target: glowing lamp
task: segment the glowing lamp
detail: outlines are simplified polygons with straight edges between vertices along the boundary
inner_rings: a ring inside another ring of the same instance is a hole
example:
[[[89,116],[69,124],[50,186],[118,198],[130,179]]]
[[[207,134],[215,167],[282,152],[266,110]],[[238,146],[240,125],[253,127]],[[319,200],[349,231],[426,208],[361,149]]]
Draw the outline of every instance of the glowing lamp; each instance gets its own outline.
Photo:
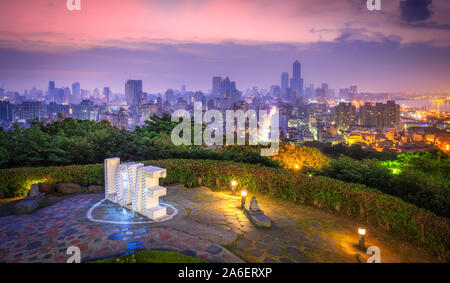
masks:
[[[244,209],[246,200],[247,192],[246,190],[242,190],[241,193],[241,209]]]
[[[359,247],[361,250],[365,250],[365,239],[366,229],[364,228],[358,228],[359,240]]]
[[[231,182],[232,195],[235,195],[235,193],[237,185],[237,181],[233,180]]]

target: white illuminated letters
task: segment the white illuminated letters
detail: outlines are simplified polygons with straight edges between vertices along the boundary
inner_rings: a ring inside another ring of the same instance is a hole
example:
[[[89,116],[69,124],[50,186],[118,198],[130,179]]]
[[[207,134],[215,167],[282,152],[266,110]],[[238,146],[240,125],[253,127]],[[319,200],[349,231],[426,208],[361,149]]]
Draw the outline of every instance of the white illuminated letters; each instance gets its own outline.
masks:
[[[128,163],[120,164],[120,158],[105,159],[104,167],[105,173],[105,198],[110,201],[132,210],[138,213],[146,216],[154,220],[162,218],[167,215],[166,207],[159,206],[159,197],[166,195],[166,188],[159,185],[159,178],[166,178],[166,169],[152,166],[145,166],[141,163]]]
[[[378,11],[381,10],[381,0],[367,0],[367,9],[371,11],[378,10]]]
[[[71,11],[77,10],[78,11],[82,10],[81,9],[81,0],[67,0],[67,9]]]

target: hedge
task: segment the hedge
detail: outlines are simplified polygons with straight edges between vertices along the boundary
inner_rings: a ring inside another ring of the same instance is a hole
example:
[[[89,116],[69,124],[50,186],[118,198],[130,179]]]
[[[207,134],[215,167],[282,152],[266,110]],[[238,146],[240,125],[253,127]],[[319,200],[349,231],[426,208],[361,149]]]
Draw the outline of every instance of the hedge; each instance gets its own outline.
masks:
[[[287,170],[226,161],[173,159],[168,160],[144,161],[145,165],[152,165],[167,168],[167,177],[162,180],[162,184],[181,183],[188,187],[207,186],[214,190],[223,190],[228,188],[232,179],[237,180],[240,185],[251,191],[263,193],[270,196],[285,199],[304,204],[334,211],[339,214],[359,217],[365,222],[375,224],[387,230],[394,231],[406,238],[426,247],[442,260],[450,261],[450,221],[404,201],[396,197],[388,195],[362,185],[349,183],[326,177],[310,176]],[[6,196],[25,196],[32,183],[39,182],[49,182],[54,184],[62,182],[71,182],[80,184],[85,186],[93,184],[103,184],[103,163],[94,165],[78,165],[55,167],[27,168],[21,168],[0,170],[0,190],[4,191]]]

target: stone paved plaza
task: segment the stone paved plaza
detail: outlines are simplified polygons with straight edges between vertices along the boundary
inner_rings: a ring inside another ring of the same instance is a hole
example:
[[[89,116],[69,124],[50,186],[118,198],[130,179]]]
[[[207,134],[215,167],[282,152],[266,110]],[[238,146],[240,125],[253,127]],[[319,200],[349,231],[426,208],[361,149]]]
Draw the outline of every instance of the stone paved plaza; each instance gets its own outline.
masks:
[[[212,262],[295,262],[299,263],[316,262],[357,262],[355,255],[358,251],[353,245],[356,237],[348,223],[337,221],[338,217],[322,211],[297,205],[287,206],[272,199],[257,195],[261,208],[272,220],[272,228],[257,228],[249,221],[240,208],[240,197],[232,196],[228,193],[216,193],[205,187],[187,189],[180,185],[168,186],[167,195],[161,199],[170,206],[167,213],[173,217],[166,221],[157,223],[128,211],[117,205],[102,201],[104,194],[98,193],[78,194],[30,214],[0,217],[0,262],[65,262],[70,257],[66,253],[68,246],[79,246],[83,262],[119,255],[138,250],[167,250],[176,251]],[[383,250],[383,262],[396,262],[401,261],[395,252]],[[378,245],[392,239],[380,237],[380,242],[373,242]],[[407,249],[399,245],[398,250]]]

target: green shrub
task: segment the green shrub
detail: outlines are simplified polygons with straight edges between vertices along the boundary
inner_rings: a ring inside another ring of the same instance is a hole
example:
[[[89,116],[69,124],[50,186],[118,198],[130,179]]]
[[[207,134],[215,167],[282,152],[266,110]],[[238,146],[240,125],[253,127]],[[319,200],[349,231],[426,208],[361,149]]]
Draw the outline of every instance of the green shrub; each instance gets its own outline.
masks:
[[[417,206],[431,211],[441,216],[450,218],[450,186],[448,169],[450,158],[443,156],[438,153],[434,153],[440,159],[432,158],[433,153],[425,153],[421,155],[417,154],[399,155],[399,160],[380,162],[375,159],[356,160],[349,157],[343,156],[333,160],[319,173],[326,176],[352,183],[363,184],[369,187],[375,188],[383,192],[400,198]]]
[[[449,253],[450,243],[450,225],[449,220],[417,207],[396,197],[385,194],[377,190],[368,188],[364,185],[348,183],[326,177],[310,176],[278,168],[271,168],[228,161],[171,159],[167,160],[145,161],[144,164],[158,166],[167,169],[167,177],[162,180],[163,185],[180,182],[188,187],[207,186],[214,190],[222,190],[229,189],[230,182],[234,179],[238,181],[239,185],[250,191],[263,193],[270,196],[291,200],[295,202],[335,211],[340,214],[359,217],[366,222],[375,224],[387,230],[394,231],[406,238],[423,245],[447,261],[450,259]],[[62,167],[23,168],[0,170],[0,189],[5,191],[8,196],[23,196],[34,182],[46,181],[51,183],[68,182],[79,183],[83,185],[98,184],[103,184],[103,164],[97,165],[77,165]]]

